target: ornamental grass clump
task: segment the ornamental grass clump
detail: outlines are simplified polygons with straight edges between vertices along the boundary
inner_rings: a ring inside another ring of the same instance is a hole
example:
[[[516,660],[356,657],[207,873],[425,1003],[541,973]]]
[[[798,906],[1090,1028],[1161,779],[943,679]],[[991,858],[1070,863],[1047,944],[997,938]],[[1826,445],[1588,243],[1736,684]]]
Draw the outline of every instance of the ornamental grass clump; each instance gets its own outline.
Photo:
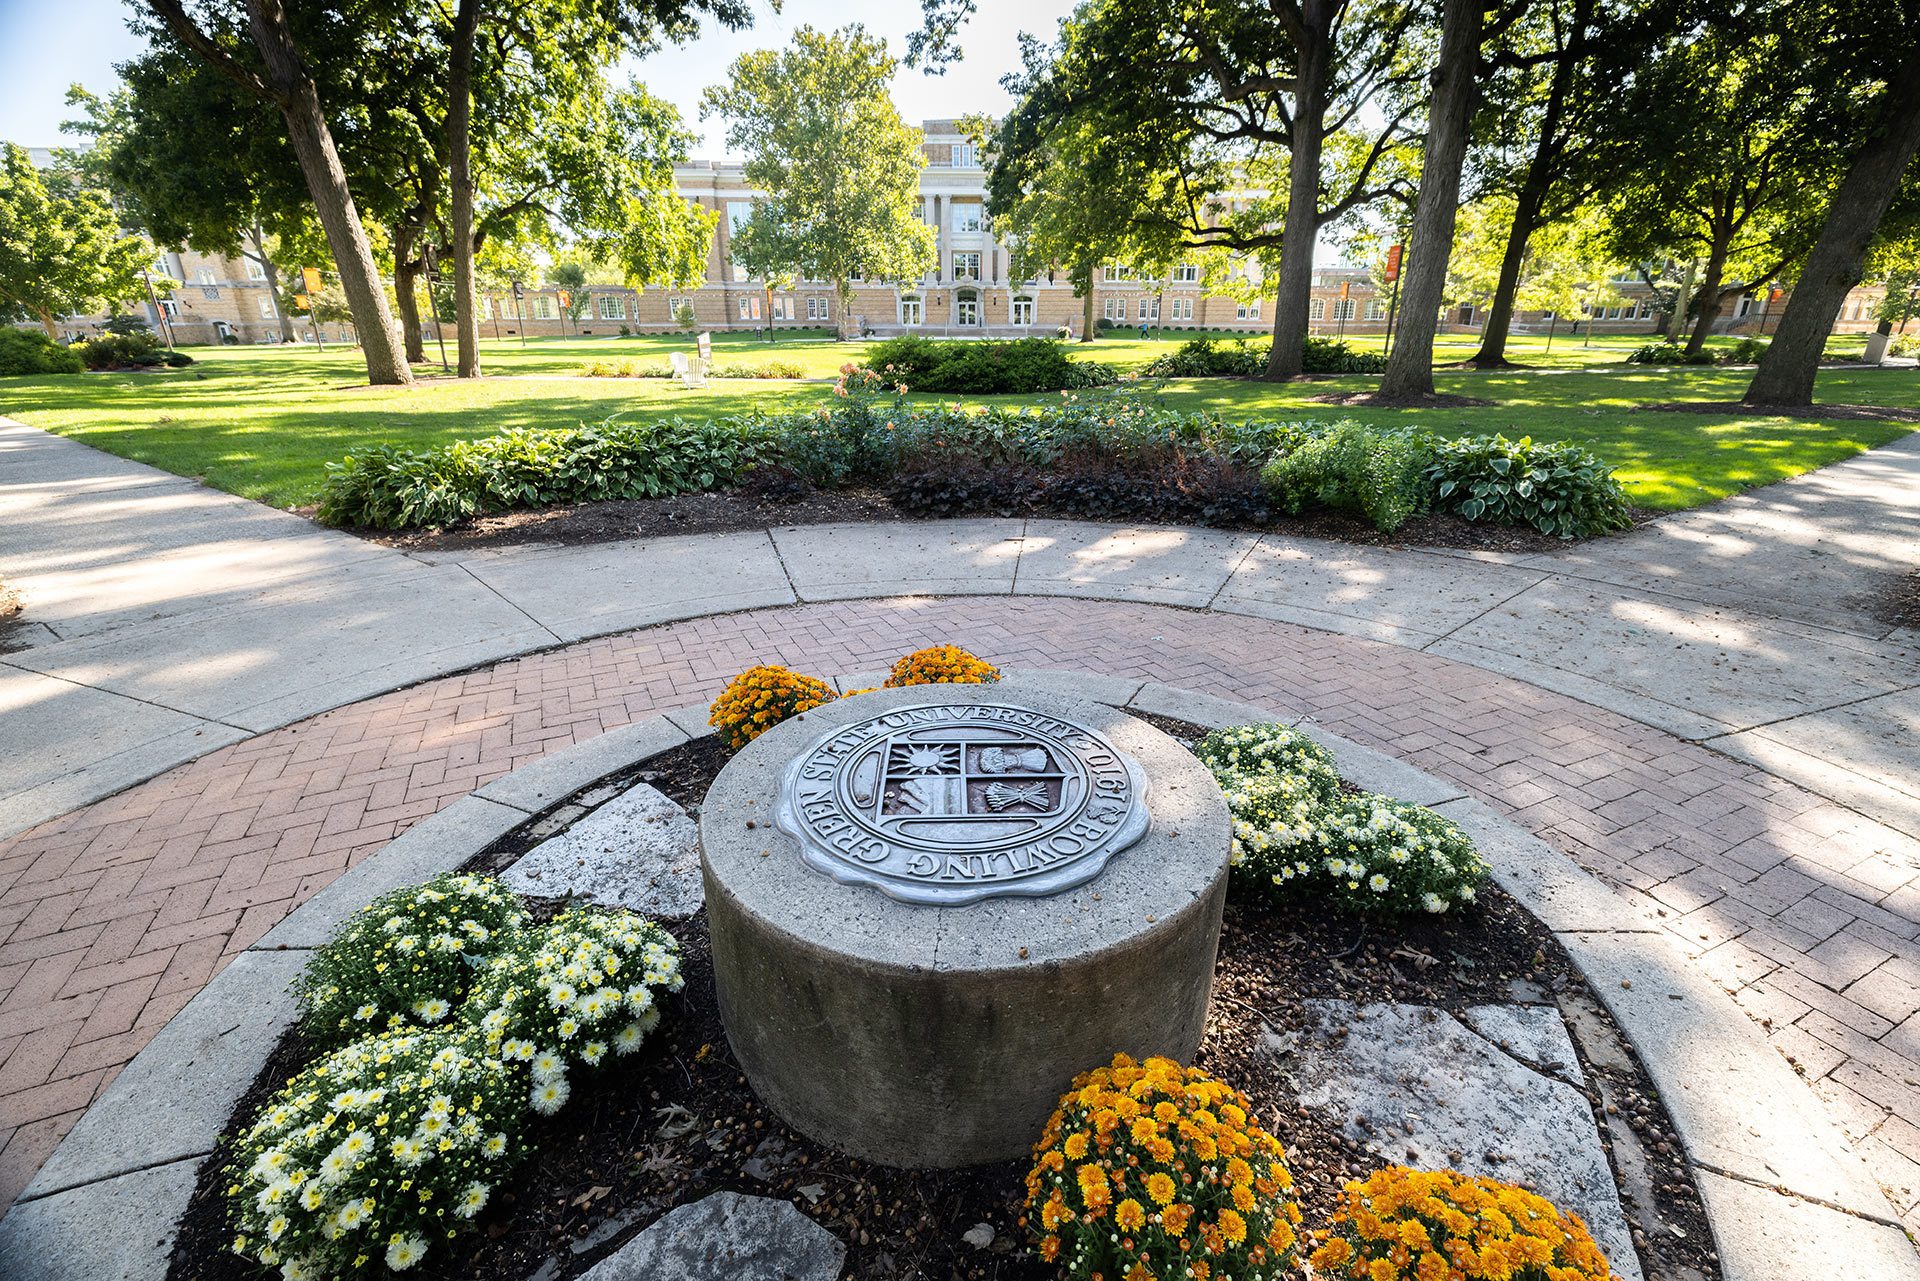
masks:
[[[932,684],[980,684],[997,682],[1002,678],[998,668],[966,650],[952,645],[942,645],[920,649],[904,656],[894,663],[884,684],[885,689]]]
[[[465,1030],[386,1033],[357,1041],[303,1070],[268,1104],[237,1144],[226,1187],[237,1253],[278,1269],[290,1281],[367,1273],[377,1263],[397,1272],[413,1267],[435,1244],[453,1237],[481,1211],[519,1154],[517,1136],[526,1109],[515,1073],[482,1051],[481,1039]]]
[[[545,1116],[559,1111],[570,1095],[569,1069],[575,1065],[598,1066],[610,1055],[632,1054],[659,1021],[658,995],[684,988],[678,944],[666,930],[631,913],[574,909],[535,929],[524,932],[514,948],[489,963],[467,1006],[492,1055],[527,1070],[529,1106]]]
[[[778,665],[757,665],[732,679],[710,708],[708,723],[716,729],[728,749],[736,752],[779,722],[835,700],[834,692],[825,682]]]
[[[1319,1243],[1310,1258],[1318,1276],[1365,1281],[1608,1281],[1609,1265],[1577,1215],[1561,1212],[1549,1201],[1514,1185],[1447,1171],[1425,1172],[1390,1166],[1345,1186],[1343,1204],[1328,1227],[1313,1234]]]
[[[378,898],[348,919],[314,954],[296,986],[304,1034],[317,1045],[332,1046],[366,1035],[410,1026],[425,1027],[445,1023],[466,1000],[478,964],[509,945],[524,919],[521,899],[498,881],[484,876],[443,874],[421,885],[394,890]]]
[[[1027,1179],[1024,1221],[1043,1261],[1060,1262],[1075,1281],[1099,1277],[1107,1281],[1258,1281],[1290,1275],[1300,1217],[1281,1143],[1253,1120],[1249,1103],[1237,1091],[1202,1072],[1160,1057],[1139,1064],[1122,1053],[1109,1066],[1080,1075],[1045,1126]]]

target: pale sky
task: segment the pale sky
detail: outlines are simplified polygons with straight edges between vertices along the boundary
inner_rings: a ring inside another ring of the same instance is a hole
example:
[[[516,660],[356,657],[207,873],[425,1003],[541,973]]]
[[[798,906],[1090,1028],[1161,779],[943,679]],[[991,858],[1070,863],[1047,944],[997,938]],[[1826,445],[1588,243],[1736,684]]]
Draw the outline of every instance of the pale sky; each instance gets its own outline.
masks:
[[[126,30],[127,0],[0,0],[0,139],[30,146],[61,145],[65,90],[74,81],[103,94],[115,84],[114,64],[138,54],[142,43]],[[694,151],[706,159],[723,155],[721,121],[698,122],[699,98],[741,51],[785,46],[793,30],[806,24],[825,29],[858,22],[885,38],[894,56],[903,56],[906,34],[920,25],[920,5],[913,0],[789,0],[777,15],[758,0],[755,26],[738,34],[712,28],[687,46],[671,48],[633,65],[652,92],[677,104],[690,127],[705,139]],[[892,86],[899,109],[908,121],[1004,109],[1010,102],[997,81],[1017,64],[1016,34],[1023,29],[1051,39],[1059,19],[1072,9],[1072,0],[979,0],[979,10],[961,36],[968,57],[938,78],[902,68]]]

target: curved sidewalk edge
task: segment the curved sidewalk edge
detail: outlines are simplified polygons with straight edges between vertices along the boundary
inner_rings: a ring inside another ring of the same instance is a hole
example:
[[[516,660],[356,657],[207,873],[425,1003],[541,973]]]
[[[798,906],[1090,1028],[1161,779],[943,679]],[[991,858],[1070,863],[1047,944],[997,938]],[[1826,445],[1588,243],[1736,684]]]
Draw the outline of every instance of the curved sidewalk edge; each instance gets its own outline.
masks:
[[[1691,967],[1674,943],[1602,881],[1449,782],[1316,728],[1350,782],[1436,808],[1470,832],[1490,859],[1497,882],[1552,930],[1629,1039],[1662,1096],[1705,1201],[1726,1281],[1766,1281],[1827,1275],[1843,1259],[1850,1281],[1920,1281],[1920,1260],[1880,1192],[1801,1080],[1729,997]],[[420,823],[317,894],[222,971],[134,1059],[69,1134],[0,1225],[0,1274],[23,1281],[161,1281],[202,1160],[295,1012],[286,986],[337,923],[382,892],[457,866],[503,835],[599,780],[706,733],[703,710],[688,707],[602,735],[515,771]],[[1164,685],[1079,672],[1011,672],[1002,688],[1047,690],[1212,727],[1274,719],[1266,709]],[[840,677],[841,690],[877,683],[872,672]]]

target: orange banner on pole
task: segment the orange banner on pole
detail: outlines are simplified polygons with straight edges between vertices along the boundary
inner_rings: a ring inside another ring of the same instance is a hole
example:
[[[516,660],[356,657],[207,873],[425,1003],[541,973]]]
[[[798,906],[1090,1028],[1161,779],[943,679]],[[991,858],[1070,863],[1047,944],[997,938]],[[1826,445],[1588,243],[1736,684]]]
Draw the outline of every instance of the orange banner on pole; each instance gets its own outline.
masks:
[[[321,292],[323,288],[323,283],[321,273],[317,268],[307,267],[302,270],[303,281],[308,294],[315,294]]]
[[[1403,245],[1396,243],[1390,247],[1387,255],[1384,279],[1388,284],[1396,281],[1399,273],[1403,254]]]

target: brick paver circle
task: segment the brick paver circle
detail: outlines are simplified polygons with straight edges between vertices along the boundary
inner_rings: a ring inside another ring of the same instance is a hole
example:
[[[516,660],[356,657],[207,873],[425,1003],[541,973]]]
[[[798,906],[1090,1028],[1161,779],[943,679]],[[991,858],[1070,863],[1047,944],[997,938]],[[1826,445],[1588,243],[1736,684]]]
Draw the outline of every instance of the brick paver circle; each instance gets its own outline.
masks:
[[[1068,599],[977,597],[836,602],[702,618],[594,640],[402,689],[257,736],[0,844],[0,1205],[7,1205],[103,1086],[218,969],[324,884],[422,817],[528,761],[652,714],[709,699],[729,676],[756,662],[780,662],[824,675],[873,668],[912,648],[951,640],[1007,667],[1082,669],[1161,682],[1259,704],[1285,719],[1305,718],[1461,784],[1648,907],[1818,1085],[1910,1224],[1920,1221],[1920,1064],[1920,844],[1792,784],[1609,711],[1419,651],[1279,623],[1157,606]]]

